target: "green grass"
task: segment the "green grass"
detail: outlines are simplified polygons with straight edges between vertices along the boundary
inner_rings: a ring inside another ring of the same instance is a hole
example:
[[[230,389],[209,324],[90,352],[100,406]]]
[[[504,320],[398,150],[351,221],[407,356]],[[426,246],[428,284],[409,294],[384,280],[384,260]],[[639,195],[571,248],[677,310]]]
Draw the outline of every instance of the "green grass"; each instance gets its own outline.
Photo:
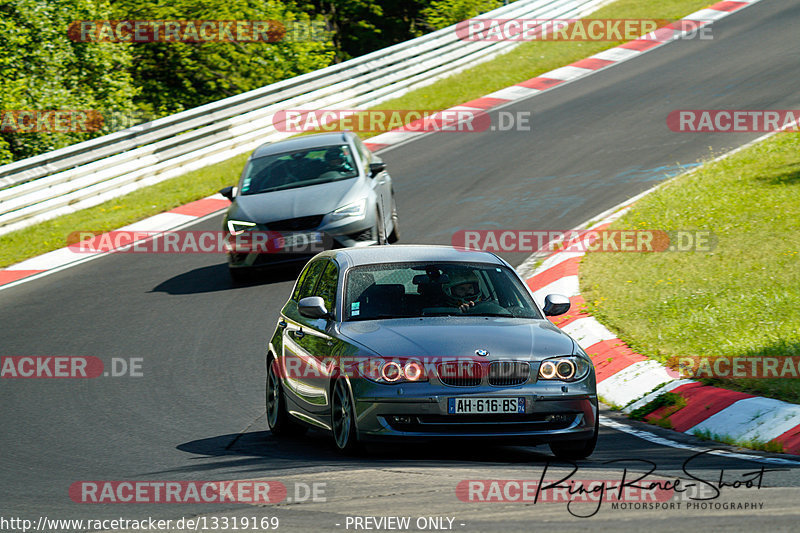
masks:
[[[739,441],[728,435],[722,435],[714,433],[708,430],[694,430],[693,435],[703,440],[714,441],[755,450],[760,450],[775,453],[784,453],[785,451],[782,443],[774,441],[766,441],[754,439]]]
[[[677,393],[668,392],[658,396],[647,404],[632,411],[629,416],[635,420],[645,420],[646,416],[660,408],[670,406],[658,420],[654,420],[653,423],[660,426],[668,429],[672,429],[672,425],[668,418],[670,416],[687,405],[686,400]]]
[[[239,156],[228,160],[96,206],[15,232],[0,236],[0,269],[28,258],[65,246],[67,237],[72,231],[108,231],[214,193],[221,187],[236,183],[247,156]],[[438,82],[377,106],[381,109],[406,109],[429,110],[444,109],[474,99],[570,63],[621,43],[603,42],[527,42],[492,60]],[[710,4],[706,0],[663,0],[657,3],[642,2],[638,0],[619,0],[593,13],[590,18],[623,18],[678,19]],[[374,134],[364,134],[364,139]]]
[[[662,382],[656,386],[644,395],[642,397],[649,395],[662,388],[668,384],[668,382]],[[622,406],[623,409],[627,408],[637,401],[641,398],[635,398],[631,400],[623,407]],[[611,358],[609,358],[610,362]]]
[[[37,255],[66,246],[68,234],[77,231],[106,232],[171,209],[212,194],[235,180],[234,176],[238,176],[247,158],[246,154],[134,192],[87,209],[53,219],[0,237],[0,268]]]
[[[580,274],[582,291],[592,313],[636,351],[664,363],[686,356],[729,357],[800,356],[800,165],[800,134],[783,133],[730,157],[675,179],[637,203],[633,210],[611,226],[618,229],[710,230],[715,235],[716,247],[707,252],[623,253],[590,253],[583,259]],[[800,379],[746,379],[702,380],[709,384],[800,404]]]

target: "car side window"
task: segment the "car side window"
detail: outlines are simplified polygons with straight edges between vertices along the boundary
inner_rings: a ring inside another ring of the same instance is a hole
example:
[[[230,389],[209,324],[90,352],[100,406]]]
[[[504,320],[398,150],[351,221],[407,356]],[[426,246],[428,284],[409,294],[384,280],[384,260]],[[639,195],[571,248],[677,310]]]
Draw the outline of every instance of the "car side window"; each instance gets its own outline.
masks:
[[[335,308],[339,269],[335,262],[331,261],[327,261],[327,265],[317,285],[314,295],[322,297],[326,307],[329,312],[333,312]]]
[[[299,277],[292,299],[296,301],[308,296],[312,296],[314,287],[322,272],[327,262],[323,260],[318,260],[306,266],[306,267]]]

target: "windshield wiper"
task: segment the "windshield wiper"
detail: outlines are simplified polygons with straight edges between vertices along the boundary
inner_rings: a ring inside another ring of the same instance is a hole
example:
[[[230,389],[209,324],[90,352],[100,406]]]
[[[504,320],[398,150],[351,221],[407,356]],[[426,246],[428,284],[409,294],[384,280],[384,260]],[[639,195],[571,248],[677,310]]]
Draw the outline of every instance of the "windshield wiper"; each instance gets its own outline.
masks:
[[[416,315],[409,315],[387,314],[376,314],[374,315],[368,315],[352,317],[348,320],[353,321],[372,320],[381,319],[385,319],[408,318],[416,318]]]
[[[279,190],[286,188],[285,186],[277,186],[275,187],[269,187],[262,189],[257,190],[255,191],[251,191],[249,190],[243,193],[244,195],[261,194],[259,193],[271,192]]]

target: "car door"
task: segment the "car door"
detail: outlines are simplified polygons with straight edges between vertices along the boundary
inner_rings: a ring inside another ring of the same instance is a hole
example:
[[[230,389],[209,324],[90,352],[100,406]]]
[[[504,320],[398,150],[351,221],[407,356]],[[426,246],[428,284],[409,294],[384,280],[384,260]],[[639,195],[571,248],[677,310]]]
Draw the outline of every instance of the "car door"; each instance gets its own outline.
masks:
[[[332,372],[335,368],[332,352],[336,345],[335,340],[330,334],[333,321],[322,318],[316,319],[301,316],[298,312],[295,321],[298,329],[286,334],[290,336],[289,342],[284,344],[287,349],[287,364],[291,364],[288,370],[291,375],[286,386],[292,389],[300,407],[317,421],[326,425],[329,413],[329,384]],[[332,260],[327,258],[316,261],[322,264],[318,268],[315,264],[315,272],[319,269],[320,273],[311,290],[301,291],[300,297],[311,296],[320,296],[331,314],[335,313],[336,295],[339,273],[338,265]]]
[[[314,295],[314,290],[327,264],[327,260],[322,259],[310,262],[305,268],[298,279],[294,293],[282,312],[281,367],[284,387],[287,393],[287,400],[296,406],[302,413],[308,413],[315,400],[314,394],[304,389],[302,375],[309,371],[308,364],[309,357],[308,344],[306,334],[310,329],[309,323],[311,319],[304,317],[298,312],[297,304],[302,298]]]
[[[331,259],[327,259],[325,268],[315,287],[313,295],[321,297],[332,319],[306,319],[306,333],[303,338],[303,345],[307,352],[306,364],[309,372],[301,377],[301,381],[304,391],[313,398],[313,403],[309,403],[309,409],[323,420],[327,421],[330,413],[329,402],[329,388],[332,375],[336,369],[336,363],[333,357],[337,347],[337,340],[333,334],[336,313],[337,299],[337,290],[340,270],[336,262]]]

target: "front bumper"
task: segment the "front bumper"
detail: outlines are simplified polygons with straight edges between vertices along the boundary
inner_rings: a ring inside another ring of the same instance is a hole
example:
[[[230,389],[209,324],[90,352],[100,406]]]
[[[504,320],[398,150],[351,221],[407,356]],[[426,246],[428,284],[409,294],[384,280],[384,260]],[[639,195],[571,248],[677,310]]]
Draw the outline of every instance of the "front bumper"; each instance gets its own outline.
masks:
[[[375,217],[367,215],[363,219],[353,222],[342,221],[322,226],[316,229],[296,231],[299,233],[322,233],[322,242],[290,252],[261,253],[228,251],[226,254],[229,267],[234,268],[245,268],[299,262],[305,262],[318,253],[325,250],[369,245],[375,242],[371,236],[372,230],[375,225]]]
[[[597,394],[583,386],[567,392],[537,385],[510,388],[476,387],[466,391],[453,387],[438,387],[425,394],[403,390],[403,385],[394,386],[366,385],[362,391],[354,382],[354,389],[359,437],[364,440],[378,440],[390,438],[434,439],[455,437],[484,438],[511,442],[520,441],[529,444],[545,443],[560,440],[584,440],[592,438],[598,415]],[[448,398],[480,397],[525,398],[525,412],[516,414],[448,414]],[[414,384],[412,388],[418,389],[425,384]]]

